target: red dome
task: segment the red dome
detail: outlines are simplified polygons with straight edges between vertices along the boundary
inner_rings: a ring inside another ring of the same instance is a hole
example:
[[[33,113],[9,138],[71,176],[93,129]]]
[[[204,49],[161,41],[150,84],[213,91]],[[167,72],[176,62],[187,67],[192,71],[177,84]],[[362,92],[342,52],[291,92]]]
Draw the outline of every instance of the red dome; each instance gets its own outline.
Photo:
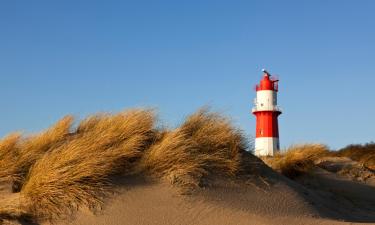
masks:
[[[259,85],[256,86],[256,91],[267,90],[271,90],[278,91],[277,84],[278,80],[274,80],[270,79],[270,77],[268,73],[264,73],[263,79],[261,80]]]

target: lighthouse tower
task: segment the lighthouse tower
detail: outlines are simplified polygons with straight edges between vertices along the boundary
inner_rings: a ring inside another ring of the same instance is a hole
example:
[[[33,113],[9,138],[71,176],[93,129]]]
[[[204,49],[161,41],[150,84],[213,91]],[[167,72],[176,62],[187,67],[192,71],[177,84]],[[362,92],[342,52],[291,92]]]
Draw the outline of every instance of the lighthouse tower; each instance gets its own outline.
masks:
[[[255,151],[255,156],[272,156],[279,151],[280,147],[279,141],[278,122],[278,116],[282,113],[277,104],[278,80],[272,78],[270,74],[263,68],[264,75],[262,79],[258,85],[256,85],[256,97],[254,100],[255,105],[251,112],[256,116],[256,128]]]

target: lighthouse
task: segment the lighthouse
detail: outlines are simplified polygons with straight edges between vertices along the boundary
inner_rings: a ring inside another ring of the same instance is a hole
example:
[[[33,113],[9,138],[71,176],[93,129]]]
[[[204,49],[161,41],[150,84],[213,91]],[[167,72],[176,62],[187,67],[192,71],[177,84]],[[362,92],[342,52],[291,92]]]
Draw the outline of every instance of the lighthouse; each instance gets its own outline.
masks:
[[[262,70],[264,74],[262,79],[258,85],[256,85],[256,97],[254,100],[254,106],[252,112],[256,118],[256,123],[255,156],[272,156],[279,151],[280,147],[279,140],[278,121],[278,117],[281,113],[280,109],[277,105],[278,79],[272,78],[270,74],[264,68],[263,70]]]

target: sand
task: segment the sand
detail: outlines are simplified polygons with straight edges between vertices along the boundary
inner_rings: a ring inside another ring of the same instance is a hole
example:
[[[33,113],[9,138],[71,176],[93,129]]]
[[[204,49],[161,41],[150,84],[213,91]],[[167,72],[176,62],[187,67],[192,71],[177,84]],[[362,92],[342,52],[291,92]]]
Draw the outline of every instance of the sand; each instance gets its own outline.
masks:
[[[318,214],[311,205],[298,195],[289,187],[282,184],[278,184],[266,191],[260,189],[256,187],[231,184],[228,182],[220,182],[209,189],[200,191],[192,195],[182,196],[176,189],[165,183],[155,183],[144,181],[132,181],[138,185],[135,187],[122,188],[119,195],[113,198],[99,215],[94,215],[88,212],[82,212],[78,214],[76,219],[63,224],[131,224],[135,225],[154,224],[175,224],[186,225],[195,224],[199,225],[220,224],[336,224],[331,220],[317,219]]]

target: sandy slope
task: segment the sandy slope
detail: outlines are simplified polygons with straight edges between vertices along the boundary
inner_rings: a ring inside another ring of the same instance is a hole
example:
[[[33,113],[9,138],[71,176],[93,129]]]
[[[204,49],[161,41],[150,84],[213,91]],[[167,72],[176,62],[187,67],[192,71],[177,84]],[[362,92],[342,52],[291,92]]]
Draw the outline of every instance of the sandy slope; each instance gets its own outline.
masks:
[[[374,224],[375,218],[370,211],[375,212],[375,208],[365,202],[357,202],[358,209],[354,211],[351,202],[343,205],[342,196],[334,198],[326,197],[333,194],[329,191],[332,186],[324,186],[320,189],[310,186],[306,187],[283,177],[266,168],[261,168],[261,179],[249,178],[234,181],[218,178],[210,181],[208,187],[184,196],[175,188],[166,183],[150,181],[139,177],[125,178],[118,190],[119,194],[114,196],[106,205],[105,209],[98,215],[94,215],[90,212],[81,212],[71,221],[60,222],[63,224],[121,224],[143,225],[148,224],[173,224],[186,225],[195,224],[199,225],[220,224],[331,224],[354,224],[354,222],[366,222]],[[314,178],[314,182],[325,182],[329,180],[333,186],[340,185],[339,178],[329,173],[323,173]],[[352,193],[354,198],[363,190],[351,185],[356,184],[348,180],[349,199]],[[375,194],[370,186],[360,186],[367,188],[363,195]],[[370,203],[375,203],[371,198]]]
[[[302,198],[286,185],[280,183],[271,188],[266,191],[256,187],[233,184],[226,182],[220,182],[213,187],[188,196],[181,196],[176,189],[167,184],[161,183],[151,183],[144,181],[134,180],[129,184],[130,188],[122,188],[119,195],[112,199],[101,214],[95,216],[88,212],[81,212],[74,221],[70,221],[67,223],[80,224],[131,224],[135,225],[154,224],[179,224],[183,225],[198,224],[204,225],[215,224],[334,224],[335,222],[328,220],[313,218],[318,216],[318,213]],[[138,185],[131,187],[135,182]]]
[[[314,192],[322,198],[331,211],[337,212],[341,218],[352,221],[371,222],[375,223],[375,171],[365,168],[357,162],[356,162],[344,157],[329,157],[319,160],[325,164],[324,165],[315,169],[311,175],[302,177],[296,181]]]
[[[234,180],[225,179],[220,176],[207,181],[207,185],[203,188],[182,196],[180,189],[172,186],[168,183],[141,176],[127,177],[116,177],[118,185],[116,194],[109,198],[102,210],[94,214],[88,210],[80,210],[75,217],[68,220],[54,222],[60,225],[70,224],[81,225],[103,224],[114,225],[120,224],[139,225],[147,225],[151,224],[160,225],[170,224],[185,225],[207,225],[216,224],[220,225],[260,224],[322,224],[326,225],[343,224],[355,224],[361,222],[365,222],[369,224],[375,224],[375,188],[370,183],[355,181],[339,174],[318,168],[312,175],[302,177],[296,182],[288,179],[276,173],[262,163],[259,163],[255,176],[247,175]],[[3,186],[0,195],[5,197],[10,188]],[[28,224],[23,221],[14,222],[10,224]]]

